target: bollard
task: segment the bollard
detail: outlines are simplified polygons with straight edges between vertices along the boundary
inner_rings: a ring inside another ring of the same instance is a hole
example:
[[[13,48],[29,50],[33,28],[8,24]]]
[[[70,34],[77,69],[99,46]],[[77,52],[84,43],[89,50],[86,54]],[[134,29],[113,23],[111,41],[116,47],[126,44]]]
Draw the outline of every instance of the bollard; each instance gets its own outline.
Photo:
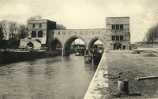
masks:
[[[121,95],[129,95],[128,81],[129,80],[118,80],[118,90]]]

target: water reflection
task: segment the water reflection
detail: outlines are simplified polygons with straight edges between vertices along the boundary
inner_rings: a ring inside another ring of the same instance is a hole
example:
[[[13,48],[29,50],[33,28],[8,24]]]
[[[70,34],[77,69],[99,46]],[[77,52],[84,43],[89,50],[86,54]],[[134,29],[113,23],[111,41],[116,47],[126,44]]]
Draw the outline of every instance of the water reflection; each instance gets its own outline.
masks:
[[[2,67],[0,67],[0,99],[82,99],[86,91],[95,71],[95,67],[90,65],[85,65],[84,62],[84,58],[80,56],[71,56],[66,58],[60,57],[42,59],[26,62],[13,63]]]

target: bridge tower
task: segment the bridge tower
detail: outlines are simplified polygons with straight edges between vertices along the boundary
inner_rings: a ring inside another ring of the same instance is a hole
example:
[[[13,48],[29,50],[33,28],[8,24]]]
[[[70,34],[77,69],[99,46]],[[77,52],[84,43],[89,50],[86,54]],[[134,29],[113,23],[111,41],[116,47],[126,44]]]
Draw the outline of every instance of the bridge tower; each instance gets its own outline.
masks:
[[[111,49],[114,50],[121,50],[130,49],[130,18],[128,17],[107,17],[106,20],[106,28],[107,32],[111,34],[111,42],[112,40],[111,45]]]

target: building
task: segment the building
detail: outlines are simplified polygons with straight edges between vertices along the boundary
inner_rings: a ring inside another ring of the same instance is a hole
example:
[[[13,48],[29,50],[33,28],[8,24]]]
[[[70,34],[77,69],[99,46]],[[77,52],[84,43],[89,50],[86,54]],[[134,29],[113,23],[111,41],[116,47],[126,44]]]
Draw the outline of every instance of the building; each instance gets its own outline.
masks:
[[[128,17],[107,17],[106,20],[106,32],[110,33],[111,35],[111,42],[112,40],[111,45],[111,49],[116,50],[130,49],[130,18]]]
[[[21,39],[20,46],[20,48],[26,48],[39,49],[46,48],[48,47],[48,43],[49,41],[48,37],[51,36],[51,32],[55,29],[56,29],[56,22],[46,19],[42,19],[41,17],[32,17],[34,18],[30,18],[27,23],[28,29],[28,35],[29,33],[28,37],[27,37],[23,39]]]

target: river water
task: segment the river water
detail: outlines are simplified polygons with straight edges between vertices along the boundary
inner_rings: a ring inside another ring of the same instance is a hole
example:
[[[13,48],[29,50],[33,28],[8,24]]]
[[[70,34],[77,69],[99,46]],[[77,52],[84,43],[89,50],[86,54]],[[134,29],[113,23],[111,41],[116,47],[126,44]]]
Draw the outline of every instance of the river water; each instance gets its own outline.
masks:
[[[90,82],[93,76],[95,71],[95,67],[91,65],[84,64],[84,57],[80,56],[75,56],[73,55],[69,57],[61,57],[47,58],[29,61],[14,63],[6,65],[1,65],[0,70],[0,99],[83,99],[84,96]]]

